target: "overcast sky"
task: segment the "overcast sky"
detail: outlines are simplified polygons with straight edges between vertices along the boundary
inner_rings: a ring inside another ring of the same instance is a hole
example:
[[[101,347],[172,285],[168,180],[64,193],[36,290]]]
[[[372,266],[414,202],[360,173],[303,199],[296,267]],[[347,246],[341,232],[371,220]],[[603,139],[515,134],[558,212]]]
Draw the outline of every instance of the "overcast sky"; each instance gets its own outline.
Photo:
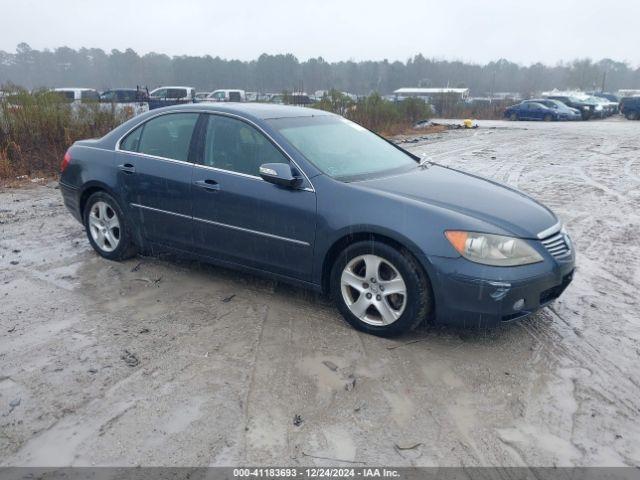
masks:
[[[174,55],[208,55],[247,60],[256,58],[262,53],[293,53],[301,60],[321,56],[329,61],[374,59],[404,60],[418,53],[431,57],[479,62],[504,58],[524,64],[540,61],[548,64],[585,57],[596,59],[607,57],[640,65],[640,1],[634,0],[376,0],[261,0],[1,0],[0,50],[13,52],[18,43],[25,42],[35,49],[70,47],[97,47],[106,50],[132,48],[141,54],[152,51]]]

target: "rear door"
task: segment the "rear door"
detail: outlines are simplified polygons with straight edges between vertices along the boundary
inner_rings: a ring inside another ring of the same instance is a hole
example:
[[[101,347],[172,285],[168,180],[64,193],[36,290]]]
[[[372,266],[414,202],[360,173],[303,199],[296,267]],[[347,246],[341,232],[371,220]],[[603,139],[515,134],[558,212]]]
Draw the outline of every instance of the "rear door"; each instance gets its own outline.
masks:
[[[316,194],[308,180],[298,189],[280,187],[262,180],[259,175],[259,166],[264,163],[290,163],[290,159],[268,138],[254,126],[240,119],[230,116],[207,114],[207,118],[201,150],[196,159],[193,174],[193,195],[194,238],[199,252],[210,256],[306,281],[311,281],[312,262],[316,220]]]
[[[168,113],[153,118],[130,133],[121,141],[117,154],[117,163],[119,170],[119,184],[127,205],[133,214],[132,218],[138,223],[145,238],[151,241],[180,248],[189,248],[192,244],[191,199],[191,178],[193,166],[190,157],[192,137],[199,115],[195,113]]]

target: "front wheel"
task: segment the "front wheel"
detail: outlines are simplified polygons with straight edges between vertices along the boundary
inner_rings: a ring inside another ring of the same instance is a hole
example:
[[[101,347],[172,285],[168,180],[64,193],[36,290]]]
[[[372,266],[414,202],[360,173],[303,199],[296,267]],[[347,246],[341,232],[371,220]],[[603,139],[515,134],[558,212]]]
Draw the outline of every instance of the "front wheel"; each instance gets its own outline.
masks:
[[[331,277],[331,293],[341,314],[356,329],[379,336],[391,336],[413,329],[425,319],[431,311],[433,302],[430,283],[421,266],[408,252],[401,252],[386,243],[375,242],[359,242],[346,247],[333,266]]]
[[[83,215],[86,232],[92,246],[102,257],[112,260],[122,260],[135,255],[136,249],[123,212],[115,199],[105,192],[100,191],[93,194],[87,200]]]

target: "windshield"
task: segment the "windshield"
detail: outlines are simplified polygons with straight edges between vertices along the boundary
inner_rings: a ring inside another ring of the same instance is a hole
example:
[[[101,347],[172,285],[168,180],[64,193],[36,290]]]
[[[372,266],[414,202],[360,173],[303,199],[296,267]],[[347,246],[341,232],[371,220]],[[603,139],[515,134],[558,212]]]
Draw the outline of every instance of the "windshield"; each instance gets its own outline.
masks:
[[[276,129],[301,153],[322,172],[334,178],[342,180],[355,180],[359,177],[403,171],[416,166],[416,159],[363,127],[339,116],[325,115],[321,116],[285,118],[269,120],[270,124]]]

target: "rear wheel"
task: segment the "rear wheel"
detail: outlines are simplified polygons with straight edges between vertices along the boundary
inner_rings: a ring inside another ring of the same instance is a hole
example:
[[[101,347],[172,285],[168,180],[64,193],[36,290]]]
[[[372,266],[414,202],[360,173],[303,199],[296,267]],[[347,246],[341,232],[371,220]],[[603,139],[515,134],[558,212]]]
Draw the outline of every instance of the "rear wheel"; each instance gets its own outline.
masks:
[[[132,241],[131,232],[123,213],[116,200],[111,195],[101,191],[93,194],[87,200],[83,215],[85,228],[89,240],[95,251],[105,258],[112,260],[123,260],[136,254],[136,248]]]
[[[338,309],[346,320],[356,329],[380,336],[391,336],[414,328],[426,318],[432,307],[432,297],[430,284],[422,268],[408,252],[401,252],[386,243],[375,242],[359,242],[346,247],[333,266],[331,277],[331,292]]]

